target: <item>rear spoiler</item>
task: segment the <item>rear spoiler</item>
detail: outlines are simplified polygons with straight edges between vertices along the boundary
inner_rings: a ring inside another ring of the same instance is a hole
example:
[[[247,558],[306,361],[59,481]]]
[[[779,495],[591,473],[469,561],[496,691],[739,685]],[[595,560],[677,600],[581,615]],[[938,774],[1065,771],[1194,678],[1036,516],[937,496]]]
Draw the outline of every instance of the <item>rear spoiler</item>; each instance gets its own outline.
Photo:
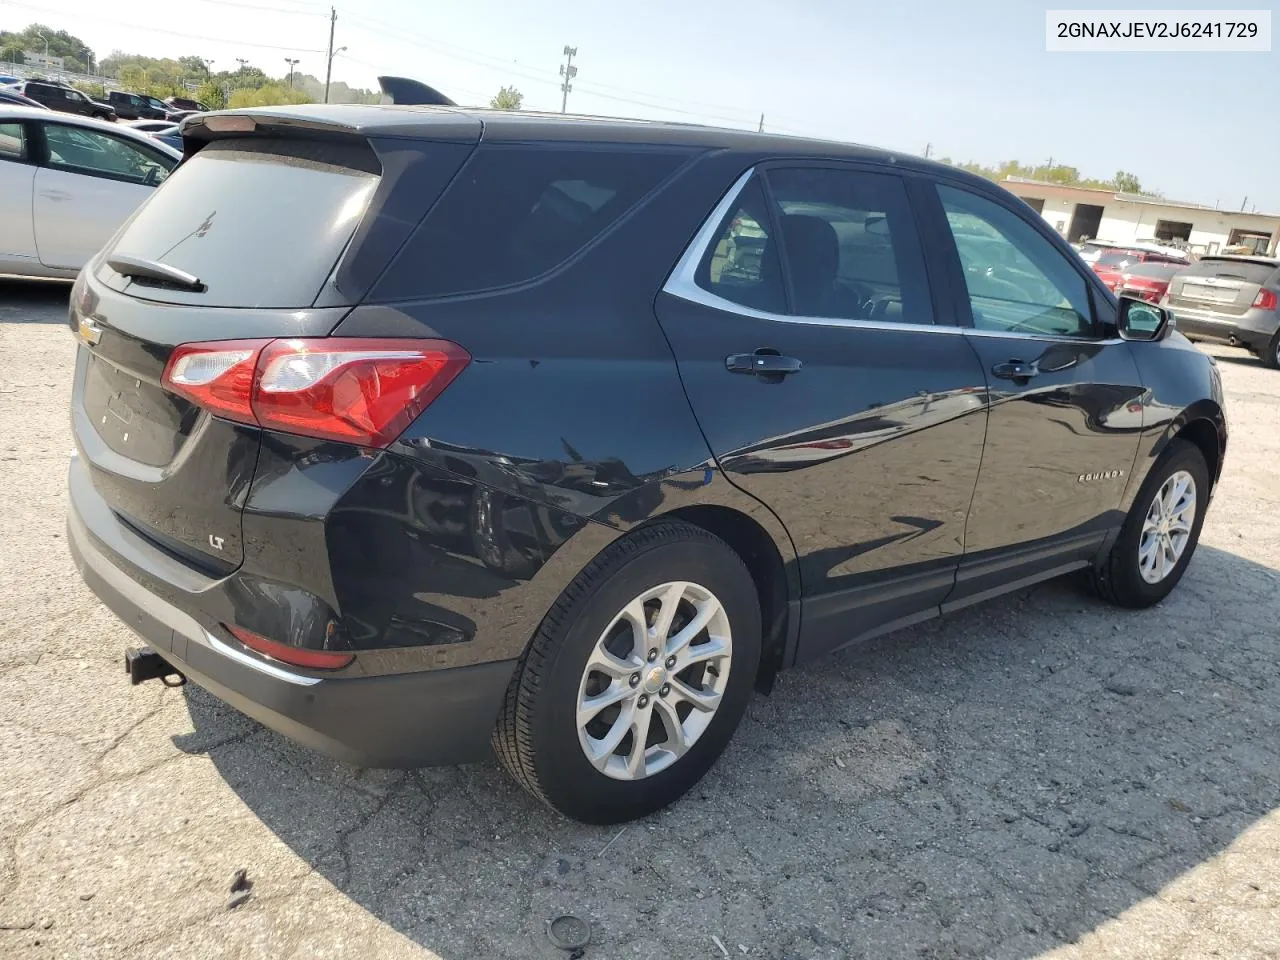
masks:
[[[455,102],[430,86],[408,78],[388,76],[380,76],[378,79],[382,93],[382,104],[391,104],[456,106]]]

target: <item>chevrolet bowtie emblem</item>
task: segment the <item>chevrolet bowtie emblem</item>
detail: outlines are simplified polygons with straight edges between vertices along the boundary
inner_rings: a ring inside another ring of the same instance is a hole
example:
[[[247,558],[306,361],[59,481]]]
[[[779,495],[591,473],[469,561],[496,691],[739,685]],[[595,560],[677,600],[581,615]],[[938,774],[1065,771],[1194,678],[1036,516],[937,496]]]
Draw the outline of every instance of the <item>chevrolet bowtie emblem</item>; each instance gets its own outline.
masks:
[[[92,319],[87,317],[79,319],[78,330],[78,335],[82,341],[90,345],[96,345],[99,341],[102,335],[102,329],[94,323]]]

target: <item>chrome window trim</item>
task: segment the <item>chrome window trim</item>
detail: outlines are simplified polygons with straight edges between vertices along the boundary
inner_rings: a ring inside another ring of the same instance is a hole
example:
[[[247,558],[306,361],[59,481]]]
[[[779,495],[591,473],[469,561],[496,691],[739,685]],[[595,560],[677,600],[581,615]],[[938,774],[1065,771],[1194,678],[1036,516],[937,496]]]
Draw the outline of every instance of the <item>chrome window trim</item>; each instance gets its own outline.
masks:
[[[1009,331],[983,330],[951,324],[878,321],[848,318],[794,316],[763,311],[725,299],[699,286],[696,281],[697,270],[708,248],[716,239],[719,226],[732,209],[740,195],[757,171],[754,166],[747,169],[730,188],[706,219],[678,262],[662,288],[665,293],[702,306],[751,318],[781,323],[896,332],[930,332],[948,335],[968,335],[1068,343],[1111,344],[1122,342],[1119,338],[1103,340],[1062,335]]]

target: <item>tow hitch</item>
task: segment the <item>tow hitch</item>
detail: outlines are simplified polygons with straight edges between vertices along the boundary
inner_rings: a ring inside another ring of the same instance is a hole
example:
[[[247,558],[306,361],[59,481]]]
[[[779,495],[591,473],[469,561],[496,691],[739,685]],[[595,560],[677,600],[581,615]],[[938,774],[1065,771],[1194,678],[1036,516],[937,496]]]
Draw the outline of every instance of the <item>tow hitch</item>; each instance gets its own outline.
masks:
[[[152,679],[159,679],[167,685],[175,687],[184,685],[187,681],[185,676],[152,648],[146,646],[139,648],[127,648],[125,654],[125,668],[133,686]],[[177,677],[176,682],[170,682],[169,677]]]

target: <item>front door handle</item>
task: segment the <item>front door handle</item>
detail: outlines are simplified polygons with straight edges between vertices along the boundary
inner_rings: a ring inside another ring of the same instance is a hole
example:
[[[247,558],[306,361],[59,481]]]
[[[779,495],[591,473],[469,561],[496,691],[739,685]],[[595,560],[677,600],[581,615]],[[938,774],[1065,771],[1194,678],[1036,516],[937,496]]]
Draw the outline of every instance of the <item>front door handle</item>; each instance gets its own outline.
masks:
[[[758,350],[753,353],[728,355],[725,359],[725,366],[729,372],[755,375],[767,380],[775,381],[786,375],[799,372],[804,365],[799,359],[780,355],[772,351]]]
[[[995,364],[992,368],[992,374],[997,377],[1024,383],[1040,373],[1036,362],[1027,362],[1016,359]]]

